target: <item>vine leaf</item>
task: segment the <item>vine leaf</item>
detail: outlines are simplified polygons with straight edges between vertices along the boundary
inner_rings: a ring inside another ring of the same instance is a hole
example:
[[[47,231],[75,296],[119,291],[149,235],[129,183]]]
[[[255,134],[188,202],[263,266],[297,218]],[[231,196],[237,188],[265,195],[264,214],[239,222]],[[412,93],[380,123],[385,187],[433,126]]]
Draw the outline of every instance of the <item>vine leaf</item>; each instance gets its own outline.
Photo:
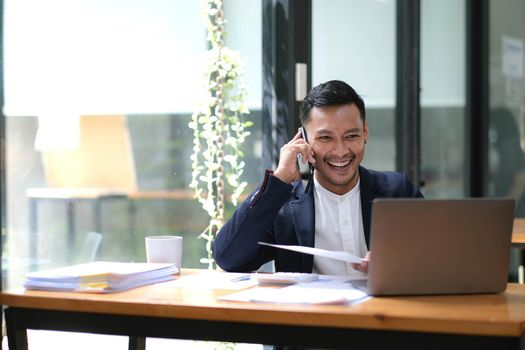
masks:
[[[200,259],[200,263],[207,264],[209,269],[213,269],[215,265],[211,249],[211,243],[224,223],[225,191],[232,192],[231,201],[234,206],[238,205],[238,200],[248,183],[240,181],[246,163],[240,159],[244,156],[241,147],[250,133],[247,129],[254,124],[250,121],[246,121],[245,117],[250,113],[244,102],[246,94],[242,57],[240,52],[227,48],[224,43],[226,22],[223,10],[223,0],[202,0],[203,16],[206,26],[209,49],[206,56],[207,67],[203,75],[203,98],[197,111],[193,113],[188,127],[193,130],[193,153],[190,157],[192,164],[192,178],[189,186],[194,190],[194,196],[209,216],[209,225],[198,237],[206,241],[205,245],[207,256]]]

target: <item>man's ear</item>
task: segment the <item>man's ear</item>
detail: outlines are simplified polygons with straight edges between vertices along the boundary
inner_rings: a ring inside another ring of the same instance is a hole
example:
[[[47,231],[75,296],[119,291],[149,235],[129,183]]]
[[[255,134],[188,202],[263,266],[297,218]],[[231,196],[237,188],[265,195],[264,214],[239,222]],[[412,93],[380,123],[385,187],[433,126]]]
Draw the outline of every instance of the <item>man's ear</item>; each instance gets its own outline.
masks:
[[[363,131],[364,141],[364,143],[366,143],[369,136],[368,129],[368,124],[365,120]]]

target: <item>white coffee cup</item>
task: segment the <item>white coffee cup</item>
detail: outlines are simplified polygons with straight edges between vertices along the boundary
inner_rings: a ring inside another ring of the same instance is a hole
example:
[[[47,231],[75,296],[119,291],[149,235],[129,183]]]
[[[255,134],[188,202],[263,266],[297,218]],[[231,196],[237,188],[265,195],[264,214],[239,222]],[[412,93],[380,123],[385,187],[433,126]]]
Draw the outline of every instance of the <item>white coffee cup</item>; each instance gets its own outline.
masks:
[[[183,236],[173,236],[165,235],[163,236],[149,236],[145,238],[147,261],[149,263],[173,263],[180,268],[182,260]]]

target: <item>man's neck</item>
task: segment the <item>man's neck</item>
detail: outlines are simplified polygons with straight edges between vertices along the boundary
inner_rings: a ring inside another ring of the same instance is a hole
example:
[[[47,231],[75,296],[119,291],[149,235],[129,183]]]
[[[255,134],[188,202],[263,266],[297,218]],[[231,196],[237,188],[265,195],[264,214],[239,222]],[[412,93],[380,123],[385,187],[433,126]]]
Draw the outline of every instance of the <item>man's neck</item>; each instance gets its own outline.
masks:
[[[320,183],[314,173],[313,180],[314,178],[314,184],[316,188],[321,188],[331,193],[339,196],[343,196],[355,190],[360,184],[360,179],[359,174],[357,174],[357,178],[355,182],[352,186],[345,190],[336,192],[329,188],[327,188]]]

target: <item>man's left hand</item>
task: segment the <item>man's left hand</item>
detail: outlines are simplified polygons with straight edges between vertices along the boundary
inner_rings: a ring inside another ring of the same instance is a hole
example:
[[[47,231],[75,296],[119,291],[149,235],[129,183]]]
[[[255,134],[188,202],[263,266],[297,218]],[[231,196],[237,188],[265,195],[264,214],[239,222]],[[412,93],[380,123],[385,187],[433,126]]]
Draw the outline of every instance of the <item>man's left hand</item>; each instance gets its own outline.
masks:
[[[355,269],[364,273],[368,273],[368,267],[370,260],[370,252],[367,252],[365,256],[362,260],[360,264],[354,263],[352,263],[352,267]]]

